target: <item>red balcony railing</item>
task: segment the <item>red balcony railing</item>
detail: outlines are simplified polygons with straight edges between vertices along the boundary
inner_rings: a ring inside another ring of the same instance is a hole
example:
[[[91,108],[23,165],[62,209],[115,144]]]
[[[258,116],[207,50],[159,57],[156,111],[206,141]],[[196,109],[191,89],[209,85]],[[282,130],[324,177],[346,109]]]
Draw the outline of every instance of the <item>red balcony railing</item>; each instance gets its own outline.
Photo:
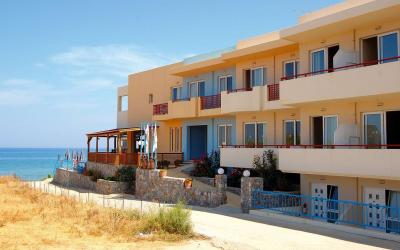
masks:
[[[228,94],[231,93],[239,92],[252,91],[252,87],[247,87],[245,88],[236,89],[228,90],[227,92]]]
[[[207,109],[211,109],[220,108],[221,106],[221,94],[217,94],[217,95],[206,96],[202,96],[200,100],[201,102],[201,110]]]
[[[333,72],[343,70],[368,66],[375,65],[379,63],[383,63],[391,61],[397,61],[400,57],[400,55],[396,57],[385,58],[383,59],[370,61],[357,64],[353,64],[345,66],[335,68],[331,68],[323,70],[310,72],[299,74],[293,76],[283,77],[281,79],[282,81],[287,80],[298,78],[307,77],[314,75],[320,74]]]
[[[268,92],[268,101],[274,101],[279,100],[280,96],[279,95],[279,84],[269,84],[268,86],[267,84]]]
[[[161,115],[168,114],[168,103],[161,103],[163,104],[159,104],[153,105],[153,115]]]

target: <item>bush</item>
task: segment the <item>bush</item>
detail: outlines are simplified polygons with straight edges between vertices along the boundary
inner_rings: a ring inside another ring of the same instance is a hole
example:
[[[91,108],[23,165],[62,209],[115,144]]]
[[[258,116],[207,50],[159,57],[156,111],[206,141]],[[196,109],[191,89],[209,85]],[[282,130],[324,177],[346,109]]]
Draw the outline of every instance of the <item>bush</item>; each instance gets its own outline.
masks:
[[[193,235],[193,227],[190,215],[191,215],[190,210],[187,210],[183,203],[180,202],[171,208],[167,208],[163,207],[157,212],[151,213],[147,215],[148,219],[144,226],[143,231],[146,232],[163,231],[167,233],[183,235]]]
[[[174,161],[174,165],[177,167],[182,166],[180,165],[184,162],[183,161],[178,159]]]
[[[170,161],[166,160],[161,160],[163,161],[158,161],[158,168],[163,169],[165,168],[166,169],[169,167],[170,163]]]
[[[124,182],[133,183],[135,179],[136,169],[135,167],[127,166],[128,167],[124,167],[118,168],[118,169],[115,175],[115,178],[118,180],[116,181]]]
[[[110,181],[118,181],[118,178],[114,176],[110,176],[112,177],[108,177],[104,178],[105,180]]]
[[[218,168],[220,167],[220,155],[219,151],[214,151],[208,156],[206,156],[199,160],[194,161],[194,169],[192,173],[193,176],[200,177],[207,177],[214,178]]]
[[[277,160],[274,154],[273,150],[268,150],[263,153],[262,157],[255,156],[253,162],[253,168],[259,177],[262,177],[264,181],[264,190],[271,190],[276,191],[274,190],[285,191],[292,191],[297,189],[296,184],[296,180],[295,176],[292,176],[284,173],[277,169]]]

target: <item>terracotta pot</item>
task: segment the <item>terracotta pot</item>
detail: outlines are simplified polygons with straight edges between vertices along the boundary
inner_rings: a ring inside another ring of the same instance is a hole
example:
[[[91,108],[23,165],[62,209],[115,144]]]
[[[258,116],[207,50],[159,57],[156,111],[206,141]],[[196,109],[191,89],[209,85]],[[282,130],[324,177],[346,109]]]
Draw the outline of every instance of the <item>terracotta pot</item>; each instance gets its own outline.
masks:
[[[159,173],[159,177],[166,177],[167,175],[167,170],[160,170]]]
[[[184,183],[184,187],[188,189],[192,187],[192,179],[185,179]]]
[[[150,160],[148,165],[149,169],[154,169],[154,164],[155,166],[154,161],[152,158],[151,160]]]

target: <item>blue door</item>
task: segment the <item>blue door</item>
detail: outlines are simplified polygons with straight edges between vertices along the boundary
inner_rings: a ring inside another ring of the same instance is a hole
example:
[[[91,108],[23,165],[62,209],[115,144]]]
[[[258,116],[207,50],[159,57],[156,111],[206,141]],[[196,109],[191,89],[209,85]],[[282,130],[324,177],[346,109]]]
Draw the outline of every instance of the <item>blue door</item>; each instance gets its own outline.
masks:
[[[207,127],[206,125],[203,125],[199,126],[189,126],[189,153],[190,159],[199,159],[207,155]]]

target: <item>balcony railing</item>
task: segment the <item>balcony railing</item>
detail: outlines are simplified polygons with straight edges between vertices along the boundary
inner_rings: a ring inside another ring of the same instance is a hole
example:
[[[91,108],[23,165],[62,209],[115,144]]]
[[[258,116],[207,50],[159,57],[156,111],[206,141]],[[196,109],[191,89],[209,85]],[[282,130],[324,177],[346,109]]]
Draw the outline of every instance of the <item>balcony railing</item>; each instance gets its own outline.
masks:
[[[243,144],[241,145],[221,145],[222,148],[289,148],[318,149],[333,149],[337,148],[344,149],[344,148],[355,149],[400,149],[400,144],[350,144],[352,145],[346,144],[336,144],[332,145],[322,144],[324,145],[308,144],[295,145],[285,144],[255,144],[257,145],[251,144],[247,145]]]
[[[89,152],[88,155],[88,161],[93,162],[106,164],[117,165],[137,165],[138,155],[137,153],[120,153],[94,152]]]
[[[269,84],[268,86],[267,84],[268,92],[268,101],[274,101],[279,100],[280,96],[279,95],[279,84]]]
[[[221,94],[217,94],[217,95],[206,96],[202,96],[200,100],[201,102],[201,110],[210,109],[220,108],[221,106]]]
[[[325,198],[314,196],[299,195],[281,192],[275,192],[259,190],[252,191],[252,207],[256,209],[265,209],[279,212],[287,215],[312,219],[333,223],[345,224],[358,227],[375,229],[389,233],[400,234],[400,208],[395,204],[387,205],[373,204],[347,200],[341,200]],[[380,218],[375,222],[374,218]]]
[[[247,88],[243,88],[228,90],[227,92],[228,94],[231,93],[241,92],[252,91],[252,87],[245,87]]]
[[[153,115],[161,115],[168,114],[168,103],[162,103],[164,104],[159,104],[153,105]]]
[[[383,63],[393,61],[398,61],[400,58],[400,56],[396,56],[398,57],[394,57],[386,58],[378,60],[374,60],[357,64],[353,64],[345,66],[316,71],[304,73],[302,74],[297,74],[293,76],[282,77],[281,79],[282,81],[287,80],[289,80],[297,78],[307,77],[320,74],[327,73],[344,70],[368,66],[375,65],[379,63]]]

